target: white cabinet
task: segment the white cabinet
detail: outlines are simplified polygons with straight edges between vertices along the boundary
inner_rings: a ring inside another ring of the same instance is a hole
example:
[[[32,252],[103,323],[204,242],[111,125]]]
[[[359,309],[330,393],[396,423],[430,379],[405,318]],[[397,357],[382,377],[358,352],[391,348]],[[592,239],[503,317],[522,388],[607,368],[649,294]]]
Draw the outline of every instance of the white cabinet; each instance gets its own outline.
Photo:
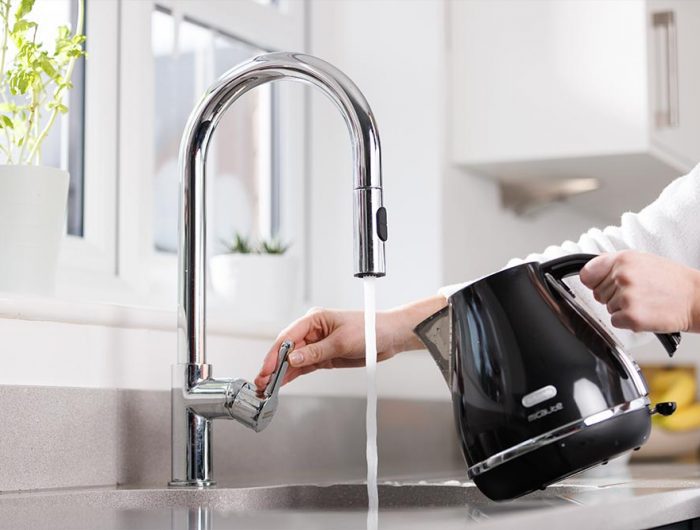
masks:
[[[647,35],[649,95],[653,145],[673,158],[692,163],[700,162],[700,0],[652,0],[647,2],[648,14]]]
[[[617,0],[595,1],[561,0],[450,0],[451,158],[454,163],[500,180],[511,180],[574,177],[596,177],[606,193],[595,193],[578,200],[585,207],[602,216],[641,206],[656,195],[662,185],[700,162],[700,0]]]

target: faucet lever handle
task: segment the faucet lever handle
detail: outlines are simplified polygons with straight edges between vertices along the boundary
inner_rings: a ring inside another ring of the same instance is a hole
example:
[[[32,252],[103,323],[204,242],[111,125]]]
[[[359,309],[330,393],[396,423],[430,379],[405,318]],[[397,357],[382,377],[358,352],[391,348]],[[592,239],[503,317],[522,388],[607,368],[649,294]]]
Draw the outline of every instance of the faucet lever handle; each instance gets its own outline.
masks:
[[[275,370],[271,376],[267,386],[264,391],[264,397],[268,399],[276,395],[280,388],[288,367],[288,355],[294,350],[294,342],[289,340],[285,340],[279,349],[277,362]]]
[[[277,365],[265,389],[261,390],[251,383],[238,379],[230,383],[232,388],[229,394],[229,401],[226,406],[231,417],[257,432],[263,431],[270,422],[276,411],[278,403],[278,392],[288,368],[288,354],[294,349],[294,342],[285,340],[279,349]]]

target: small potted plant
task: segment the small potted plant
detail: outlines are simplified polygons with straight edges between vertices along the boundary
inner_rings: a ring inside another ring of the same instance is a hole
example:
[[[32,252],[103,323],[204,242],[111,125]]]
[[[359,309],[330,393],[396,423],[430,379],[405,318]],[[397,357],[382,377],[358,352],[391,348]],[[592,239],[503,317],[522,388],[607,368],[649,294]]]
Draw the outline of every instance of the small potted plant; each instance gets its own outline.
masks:
[[[234,316],[259,323],[266,322],[278,324],[287,320],[296,308],[297,286],[296,269],[294,260],[288,253],[289,246],[277,239],[263,240],[255,244],[251,239],[237,233],[231,241],[221,241],[229,252],[211,257],[210,265],[212,286],[216,295],[231,304]]]
[[[65,96],[72,86],[70,81],[76,60],[84,55],[82,29],[84,13],[83,3],[79,0],[78,17],[75,33],[66,26],[58,26],[54,45],[47,46],[37,41],[38,24],[30,19],[35,0],[0,0],[0,21],[2,28],[0,41],[0,291],[49,294],[53,291],[59,251],[64,229],[69,183],[69,174],[59,169],[40,165],[42,144],[56,123],[58,116],[67,112]]]

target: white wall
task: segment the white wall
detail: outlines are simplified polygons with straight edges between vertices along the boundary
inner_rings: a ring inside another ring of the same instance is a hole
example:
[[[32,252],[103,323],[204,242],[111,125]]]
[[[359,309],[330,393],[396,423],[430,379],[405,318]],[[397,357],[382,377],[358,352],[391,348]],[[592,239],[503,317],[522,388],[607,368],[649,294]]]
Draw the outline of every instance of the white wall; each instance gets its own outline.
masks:
[[[564,206],[556,206],[533,219],[518,217],[500,208],[497,186],[486,179],[449,166],[445,144],[449,93],[446,68],[447,57],[445,8],[443,2],[432,0],[405,2],[398,0],[375,0],[371,2],[314,0],[311,4],[311,52],[335,64],[355,80],[368,99],[378,120],[383,147],[385,198],[390,223],[387,247],[387,277],[377,283],[382,308],[432,294],[442,283],[466,280],[500,268],[509,258],[532,252],[574,236],[596,224],[595,220]],[[361,307],[361,285],[352,277],[351,160],[347,133],[338,113],[323,96],[314,92],[311,99],[312,130],[311,149],[311,258],[312,303],[324,306]]]
[[[446,171],[443,186],[443,227],[444,258],[443,279],[445,283],[454,283],[475,278],[502,268],[512,257],[523,257],[530,253],[542,251],[546,246],[560,243],[567,239],[577,239],[582,232],[599,224],[597,220],[577,212],[564,204],[552,206],[533,218],[518,216],[501,208],[498,187],[493,181],[457,168],[451,168]]]
[[[442,105],[444,100],[444,59],[442,2],[431,0],[405,2],[398,0],[363,1],[343,0],[333,1],[313,0],[311,4],[311,52],[336,65],[354,80],[366,96],[377,119],[382,144],[385,205],[388,211],[389,239],[386,246],[387,276],[378,282],[378,306],[387,307],[433,294],[441,282],[440,180],[443,164],[444,129]],[[311,100],[312,129],[311,146],[311,190],[312,302],[323,306],[362,307],[362,289],[360,281],[352,277],[351,155],[348,134],[339,114],[322,95],[314,91]]]

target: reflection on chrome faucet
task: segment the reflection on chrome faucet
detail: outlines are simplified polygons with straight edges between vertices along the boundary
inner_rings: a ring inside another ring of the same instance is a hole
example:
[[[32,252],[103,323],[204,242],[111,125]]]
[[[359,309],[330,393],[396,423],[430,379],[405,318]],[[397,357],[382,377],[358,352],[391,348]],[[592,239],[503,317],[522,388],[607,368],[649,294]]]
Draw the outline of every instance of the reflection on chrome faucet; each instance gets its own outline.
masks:
[[[272,53],[260,56],[231,70],[211,87],[190,116],[180,147],[180,197],[178,319],[178,363],[172,367],[172,486],[207,487],[215,484],[212,477],[211,424],[217,418],[234,419],[259,432],[272,420],[277,404],[277,394],[287,366],[287,356],[294,345],[288,342],[280,349],[277,367],[270,384],[263,392],[243,379],[213,379],[211,365],[206,362],[205,336],[206,238],[205,169],[208,145],[222,114],[244,93],[267,82],[286,79],[302,81],[320,88],[338,107],[350,131],[354,162],[354,235],[355,277],[385,275],[384,242],[386,238],[386,211],[383,206],[379,136],[372,112],[365,98],[351,80],[333,66],[315,57],[292,53]]]
[[[193,508],[186,509],[182,508],[175,508],[171,509],[171,530],[213,530],[213,516],[211,507],[198,506]]]

